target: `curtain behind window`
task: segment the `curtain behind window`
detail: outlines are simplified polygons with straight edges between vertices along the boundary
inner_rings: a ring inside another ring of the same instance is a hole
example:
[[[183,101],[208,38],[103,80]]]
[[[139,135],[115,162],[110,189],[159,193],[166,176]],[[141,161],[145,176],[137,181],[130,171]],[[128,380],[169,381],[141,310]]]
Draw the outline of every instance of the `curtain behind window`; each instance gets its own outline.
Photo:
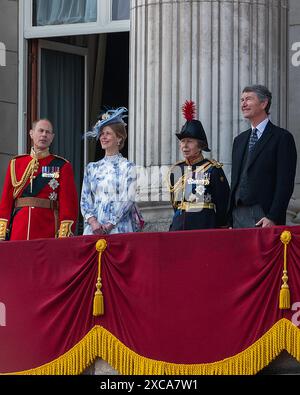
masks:
[[[74,172],[78,192],[80,192],[81,185],[83,146],[82,134],[84,130],[84,58],[78,55],[65,53],[46,49],[42,49],[41,56],[41,81],[40,104],[40,117],[49,119],[53,124],[55,136],[51,149],[52,153],[62,156],[71,162]]]
[[[34,19],[33,24],[36,26],[54,25],[63,24],[79,23],[90,22],[95,22],[97,19],[97,0],[34,0]]]
[[[130,0],[113,0],[112,3],[112,20],[129,20],[130,18]]]

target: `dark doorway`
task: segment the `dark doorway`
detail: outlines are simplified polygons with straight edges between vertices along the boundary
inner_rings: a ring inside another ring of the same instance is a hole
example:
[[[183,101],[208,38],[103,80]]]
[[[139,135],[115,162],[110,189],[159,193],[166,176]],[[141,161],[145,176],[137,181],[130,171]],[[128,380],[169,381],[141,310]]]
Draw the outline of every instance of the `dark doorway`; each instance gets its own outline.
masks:
[[[78,49],[82,48],[87,54],[87,63],[85,64],[83,57],[75,54],[71,55],[69,50],[56,50],[42,49],[39,53],[38,48],[39,44],[44,48],[45,42],[33,40],[30,44],[29,63],[29,84],[28,107],[29,111],[28,126],[39,116],[50,118],[55,125],[56,135],[54,153],[66,157],[73,165],[79,197],[80,195],[84,169],[84,143],[83,136],[85,129],[84,122],[85,116],[90,127],[95,124],[97,115],[103,105],[111,108],[128,107],[129,97],[129,32],[120,33],[105,33],[97,35],[84,35],[48,38],[47,42],[63,46],[71,46]],[[98,142],[91,141],[88,147],[87,162],[99,160],[105,155]],[[128,138],[122,151],[123,157],[128,157]],[[82,220],[80,216],[78,234],[82,234]],[[85,69],[89,82],[85,85]],[[88,99],[86,106],[84,99],[86,91]]]
[[[129,33],[113,33],[107,34],[107,44],[105,66],[103,84],[102,105],[111,108],[125,107],[128,108],[129,94]],[[104,152],[101,148],[98,141],[95,157],[95,162],[104,156]],[[121,152],[123,156],[128,157],[128,139],[127,139],[124,147]],[[128,119],[124,121],[128,124]]]

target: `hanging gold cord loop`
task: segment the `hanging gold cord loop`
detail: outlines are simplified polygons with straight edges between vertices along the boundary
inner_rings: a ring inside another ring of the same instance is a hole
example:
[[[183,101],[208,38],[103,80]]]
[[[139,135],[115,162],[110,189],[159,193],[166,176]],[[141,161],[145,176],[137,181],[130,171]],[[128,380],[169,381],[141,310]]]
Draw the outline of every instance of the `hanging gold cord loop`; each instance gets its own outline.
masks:
[[[284,262],[283,275],[282,277],[283,283],[281,286],[279,301],[279,309],[289,309],[290,307],[290,292],[288,284],[287,265],[287,246],[291,240],[291,236],[292,237],[290,232],[285,230],[281,234],[280,239],[281,241],[284,245]]]
[[[20,180],[18,181],[16,176],[15,165],[16,159],[12,159],[10,166],[10,170],[11,176],[12,185],[14,188],[13,195],[14,199],[16,198],[25,185],[28,179],[33,177],[34,172],[36,171],[38,166],[38,162],[36,158],[33,158],[28,164]]]
[[[105,239],[101,239],[97,241],[96,245],[96,249],[99,253],[98,260],[98,274],[96,286],[96,291],[94,296],[93,307],[93,315],[96,316],[103,315],[104,313],[104,308],[103,295],[101,289],[102,285],[101,280],[101,258],[102,254],[106,248],[107,247],[107,243]]]

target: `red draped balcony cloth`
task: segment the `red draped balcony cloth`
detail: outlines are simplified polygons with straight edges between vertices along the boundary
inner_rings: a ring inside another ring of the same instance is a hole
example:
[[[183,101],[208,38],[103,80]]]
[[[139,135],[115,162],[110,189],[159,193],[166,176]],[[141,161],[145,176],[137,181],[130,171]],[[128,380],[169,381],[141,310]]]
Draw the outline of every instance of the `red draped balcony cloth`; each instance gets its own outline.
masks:
[[[160,233],[121,234],[103,237],[108,244],[101,257],[101,291],[103,295],[104,315],[93,316],[93,304],[98,274],[99,253],[95,247],[99,237],[93,236],[0,243],[0,373],[43,374],[80,374],[99,356],[122,374],[254,374],[267,365],[284,349],[300,361],[300,251],[300,227],[276,227],[266,229],[212,230]],[[279,308],[281,285],[290,296],[287,308]],[[291,240],[285,244],[280,239],[285,230],[290,231]]]

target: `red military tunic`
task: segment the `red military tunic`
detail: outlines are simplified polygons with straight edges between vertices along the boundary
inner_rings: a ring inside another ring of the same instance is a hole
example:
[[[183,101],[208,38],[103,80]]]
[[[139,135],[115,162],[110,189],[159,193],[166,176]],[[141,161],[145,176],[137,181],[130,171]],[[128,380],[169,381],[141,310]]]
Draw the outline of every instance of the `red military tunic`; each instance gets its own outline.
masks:
[[[9,165],[6,176],[0,204],[0,239],[3,239],[3,231],[11,225],[10,240],[26,240],[42,238],[49,238],[57,236],[68,236],[74,232],[78,215],[78,199],[72,167],[70,163],[64,159],[51,154],[47,150],[37,155],[32,151],[31,155],[23,155],[13,158]]]

